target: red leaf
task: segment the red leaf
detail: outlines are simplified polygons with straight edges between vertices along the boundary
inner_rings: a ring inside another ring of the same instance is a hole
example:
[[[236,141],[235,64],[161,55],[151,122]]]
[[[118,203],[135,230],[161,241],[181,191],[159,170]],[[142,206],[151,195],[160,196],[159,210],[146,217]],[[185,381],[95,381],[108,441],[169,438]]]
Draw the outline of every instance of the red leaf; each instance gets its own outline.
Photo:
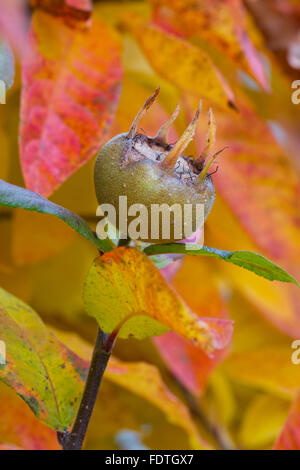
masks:
[[[27,187],[47,197],[56,189],[75,171],[90,159],[100,146],[112,122],[119,98],[122,71],[120,58],[121,50],[117,36],[103,22],[93,21],[91,29],[83,31],[69,28],[62,20],[37,10],[34,14],[30,30],[28,47],[23,65],[23,85],[21,107],[20,147],[23,172]]]

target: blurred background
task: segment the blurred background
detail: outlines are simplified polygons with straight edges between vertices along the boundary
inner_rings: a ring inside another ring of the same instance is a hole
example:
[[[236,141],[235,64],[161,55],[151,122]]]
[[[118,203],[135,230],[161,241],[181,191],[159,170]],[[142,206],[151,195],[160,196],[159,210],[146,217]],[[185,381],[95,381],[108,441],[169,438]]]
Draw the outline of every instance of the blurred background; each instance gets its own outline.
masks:
[[[38,114],[33,118],[34,107],[48,100],[48,107],[69,124],[76,115],[79,123],[84,121],[84,109],[93,111],[99,133],[94,137],[94,127],[82,127],[81,136],[91,148],[79,158],[71,156],[65,172],[56,181],[54,172],[45,196],[80,215],[95,229],[97,203],[94,192],[93,169],[96,149],[112,136],[128,130],[136,112],[159,84],[162,90],[157,101],[140,124],[144,132],[152,137],[180,102],[181,112],[169,137],[173,143],[190,121],[199,100],[203,98],[203,109],[196,138],[186,154],[198,156],[204,147],[208,108],[213,107],[217,124],[217,149],[229,145],[215,165],[216,201],[205,227],[205,245],[227,250],[251,250],[265,255],[300,280],[300,224],[299,201],[300,105],[291,99],[300,84],[291,85],[300,78],[300,2],[296,0],[211,0],[93,1],[93,10],[90,2],[63,2],[0,0],[0,45],[9,45],[15,59],[15,79],[7,93],[5,105],[0,105],[0,179],[37,191],[53,155],[48,158],[45,145],[44,166],[38,170],[30,160],[26,147],[30,133],[34,135]],[[300,367],[291,362],[292,340],[300,338],[300,295],[296,286],[267,281],[235,266],[207,258],[187,257],[179,263],[171,283],[189,306],[201,317],[233,318],[235,325],[231,347],[211,358],[172,332],[153,340],[118,340],[114,352],[115,357],[130,363],[143,361],[157,367],[167,388],[176,396],[188,414],[189,425],[180,424],[164,404],[152,402],[138,390],[129,390],[107,377],[88,433],[86,448],[97,449],[135,448],[182,449],[193,447],[195,429],[215,448],[267,449],[289,445],[280,440],[291,405],[296,406],[300,380]],[[93,247],[58,220],[50,216],[0,207],[0,286],[30,304],[47,324],[79,354],[85,346],[88,357],[97,329],[95,321],[85,314],[81,294],[83,281],[96,253]],[[0,441],[26,448],[56,448],[54,433],[39,423],[26,406],[7,386],[0,384],[0,415],[5,416],[7,399],[17,418],[4,420],[0,426]],[[65,111],[57,105],[61,93],[68,93],[68,73],[74,73],[79,82],[77,100],[81,107],[68,117],[68,99],[62,100]],[[52,77],[59,86],[51,90],[51,99],[32,87],[34,80]],[[86,35],[86,27],[97,31],[86,45],[79,42],[72,57],[72,35]],[[97,107],[85,86],[85,80],[99,88]],[[86,50],[91,54],[89,63],[80,63]],[[21,433],[19,423],[26,420],[27,430]]]

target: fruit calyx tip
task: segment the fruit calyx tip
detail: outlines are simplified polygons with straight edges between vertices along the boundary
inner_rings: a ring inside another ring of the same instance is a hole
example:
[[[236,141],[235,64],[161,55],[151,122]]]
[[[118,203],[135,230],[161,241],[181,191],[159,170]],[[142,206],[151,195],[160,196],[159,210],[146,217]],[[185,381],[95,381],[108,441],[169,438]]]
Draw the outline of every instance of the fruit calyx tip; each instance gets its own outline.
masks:
[[[158,86],[154,93],[146,100],[142,107],[137,114],[132,124],[128,133],[128,139],[132,139],[136,134],[137,126],[139,122],[153,104],[155,101],[160,91],[160,86]]]
[[[169,169],[169,170],[173,169],[178,159],[188,145],[194,137],[198,122],[202,106],[202,100],[201,100],[198,107],[193,119],[184,132],[172,148],[168,153],[165,158],[160,164],[161,167],[165,169]]]

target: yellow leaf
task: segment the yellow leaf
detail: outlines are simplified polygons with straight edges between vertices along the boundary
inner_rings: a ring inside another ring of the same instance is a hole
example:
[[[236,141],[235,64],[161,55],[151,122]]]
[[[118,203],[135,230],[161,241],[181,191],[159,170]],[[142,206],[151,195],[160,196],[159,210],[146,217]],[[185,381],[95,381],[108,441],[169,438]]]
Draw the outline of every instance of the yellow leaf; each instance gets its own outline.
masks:
[[[289,408],[289,403],[279,398],[269,395],[259,395],[253,399],[246,411],[239,434],[240,441],[243,448],[252,449],[264,449],[273,443],[281,429],[287,416]]]
[[[152,67],[161,76],[183,90],[191,92],[202,97],[207,98],[223,108],[227,109],[233,105],[234,97],[225,80],[215,66],[208,55],[200,49],[183,40],[165,32],[156,26],[145,22],[142,18],[132,14],[124,19],[125,26],[133,33]]]
[[[237,408],[233,388],[229,380],[221,371],[217,370],[212,375],[209,382],[209,388],[212,396],[210,402],[211,407],[216,410],[216,413],[218,417],[223,424],[228,425],[232,422],[236,414]]]
[[[261,314],[241,293],[234,291],[228,303],[228,308],[235,325],[232,341],[232,350],[235,352],[240,352],[258,349],[265,347],[277,347],[278,345],[289,348],[291,343],[290,337],[281,332],[277,329],[266,319]]]
[[[240,383],[272,393],[280,397],[287,398],[293,398],[299,388],[300,378],[300,367],[292,363],[292,357],[293,349],[285,346],[276,346],[272,347],[263,347],[259,349],[246,351],[232,354],[223,364],[224,369],[231,379]]]

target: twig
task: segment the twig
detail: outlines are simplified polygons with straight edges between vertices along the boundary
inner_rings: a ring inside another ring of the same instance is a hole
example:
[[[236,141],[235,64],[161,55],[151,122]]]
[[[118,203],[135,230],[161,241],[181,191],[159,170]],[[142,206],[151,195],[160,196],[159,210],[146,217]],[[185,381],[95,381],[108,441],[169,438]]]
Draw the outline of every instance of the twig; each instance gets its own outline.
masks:
[[[223,425],[216,420],[212,420],[204,410],[201,406],[196,398],[190,391],[186,389],[178,379],[172,374],[171,375],[177,384],[183,392],[187,401],[188,406],[191,413],[193,415],[199,419],[201,423],[206,429],[213,437],[221,449],[226,450],[236,450],[236,447],[231,437],[226,430]]]
[[[81,450],[82,446],[88,427],[97,397],[102,378],[111,354],[115,338],[111,338],[111,335],[103,333],[101,329],[99,328],[95,346],[91,363],[83,394],[77,415],[71,432],[66,431],[57,433],[58,440],[63,450]]]
[[[236,450],[236,447],[231,437],[226,430],[222,424],[217,421],[217,419],[214,420],[208,416],[208,415],[202,408],[195,398],[191,393],[187,392],[187,397],[190,410],[192,414],[198,418],[214,438],[221,449],[226,450]]]

